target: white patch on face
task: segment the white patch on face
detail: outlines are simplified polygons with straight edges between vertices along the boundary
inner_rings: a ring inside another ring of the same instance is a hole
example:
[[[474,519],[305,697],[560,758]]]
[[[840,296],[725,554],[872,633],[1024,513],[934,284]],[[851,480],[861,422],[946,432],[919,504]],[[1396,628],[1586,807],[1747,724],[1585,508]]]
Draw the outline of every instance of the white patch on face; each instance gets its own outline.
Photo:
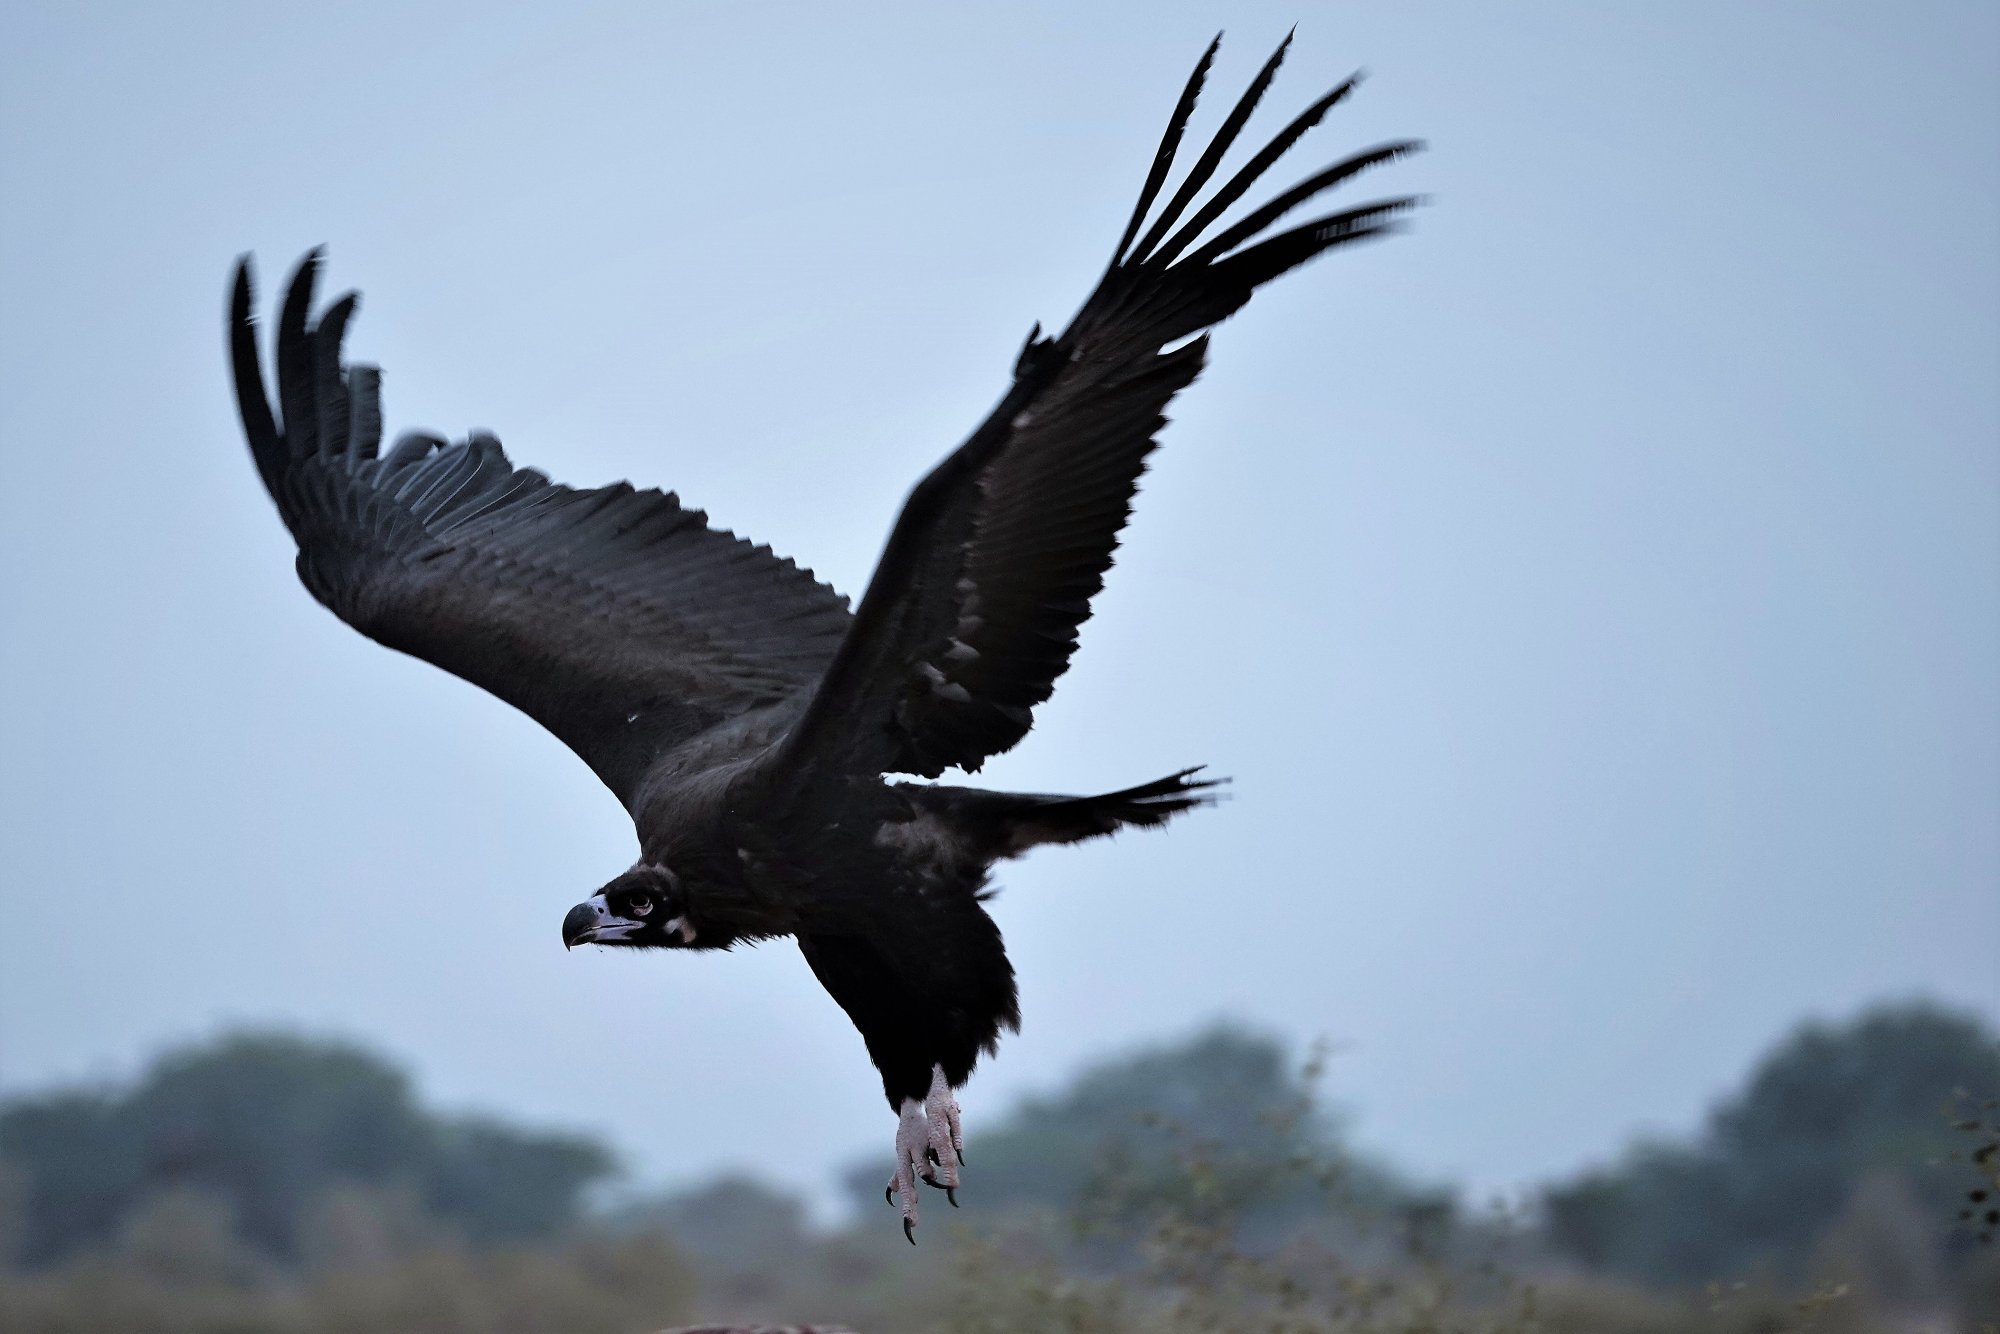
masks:
[[[596,922],[586,938],[582,939],[578,943],[607,943],[623,941],[642,928],[645,923],[617,915],[610,910],[605,896],[600,893],[585,902],[596,913]]]

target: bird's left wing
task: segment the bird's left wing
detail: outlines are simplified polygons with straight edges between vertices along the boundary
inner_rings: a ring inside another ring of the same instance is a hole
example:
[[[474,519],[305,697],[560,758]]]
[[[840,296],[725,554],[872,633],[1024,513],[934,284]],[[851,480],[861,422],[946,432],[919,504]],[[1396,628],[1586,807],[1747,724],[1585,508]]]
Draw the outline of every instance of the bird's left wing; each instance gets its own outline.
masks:
[[[791,562],[720,529],[670,495],[619,485],[577,490],[510,463],[496,439],[481,434],[456,443],[410,434],[382,453],[377,371],[341,361],[342,336],[357,301],[351,293],[309,322],[318,257],[303,262],[285,300],[277,333],[278,416],[266,394],[256,341],[248,260],[237,271],[230,318],[231,352],[240,411],[255,463],[298,547],[298,574],[315,597],[360,632],[477,684],[534,717],[577,753],[628,806],[643,775],[660,755],[712,726],[755,710],[802,698],[830,663],[851,621],[844,598]]]
[[[935,776],[949,767],[972,769],[1020,740],[1066,667],[1127,517],[1132,495],[1170,399],[1193,380],[1204,362],[1208,329],[1242,307],[1256,288],[1332,247],[1378,234],[1412,199],[1391,199],[1332,214],[1275,235],[1263,235],[1281,215],[1355,174],[1418,147],[1413,141],[1384,144],[1320,171],[1203,241],[1204,234],[1296,140],[1354,87],[1352,78],[1316,101],[1201,204],[1194,206],[1279,66],[1285,47],[1271,57],[1144,236],[1139,230],[1163,186],[1216,47],[1212,44],[1187,83],[1110,268],[1067,329],[1054,339],[1029,336],[1009,391],[986,421],[918,485],[905,505],[839,654],[785,747],[783,770],[893,771]]]

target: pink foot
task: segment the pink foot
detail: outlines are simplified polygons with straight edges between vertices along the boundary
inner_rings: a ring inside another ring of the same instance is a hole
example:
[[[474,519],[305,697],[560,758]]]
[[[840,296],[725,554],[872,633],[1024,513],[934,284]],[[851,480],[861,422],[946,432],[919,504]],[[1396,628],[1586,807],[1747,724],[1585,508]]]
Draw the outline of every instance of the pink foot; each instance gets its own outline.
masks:
[[[955,1192],[963,1159],[963,1136],[960,1109],[940,1066],[934,1069],[932,1085],[926,1100],[905,1099],[900,1107],[896,1143],[897,1167],[884,1194],[889,1203],[900,1203],[905,1235],[914,1245],[918,1211],[916,1185],[918,1181],[945,1191],[952,1206],[957,1207]]]

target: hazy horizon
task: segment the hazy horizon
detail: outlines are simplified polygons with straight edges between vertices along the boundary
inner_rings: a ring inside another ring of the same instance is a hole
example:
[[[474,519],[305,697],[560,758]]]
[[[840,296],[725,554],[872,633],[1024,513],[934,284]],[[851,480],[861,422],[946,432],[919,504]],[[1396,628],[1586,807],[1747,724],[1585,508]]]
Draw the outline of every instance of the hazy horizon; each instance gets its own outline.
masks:
[[[1711,1113],[1742,1096],[1758,1069],[1807,1026],[1850,1030],[1855,1021],[1901,1002],[1880,999],[1844,1015],[1809,1015],[1771,1037],[1700,1115],[1685,1125],[1658,1125],[1605,1153],[1508,1190],[1480,1197],[1466,1181],[1431,1174],[1351,1133],[1356,1117],[1366,1112],[1339,1097],[1341,1050],[1320,1039],[1297,1045],[1265,1028],[1225,1016],[1084,1057],[1076,1067],[1051,1073],[1044,1086],[1021,1089],[1010,1099],[988,1108],[988,1127],[1018,1135],[1051,1105],[1073,1097],[1086,1078],[1108,1071],[1129,1072],[1140,1059],[1168,1054],[1184,1057],[1198,1043],[1221,1032],[1256,1043],[1273,1038],[1282,1045],[1297,1087],[1311,1091],[1331,1145],[1352,1165],[1367,1171],[1383,1168],[1404,1188],[1425,1193],[1440,1189],[1453,1193],[1473,1218],[1495,1210],[1507,1216],[1532,1203],[1537,1188],[1567,1185],[1583,1169],[1617,1167],[1627,1150],[1671,1145],[1691,1153],[1714,1151]],[[754,1163],[735,1163],[693,1174],[649,1171],[647,1156],[614,1150],[613,1172],[590,1188],[591,1207],[615,1214],[688,1188],[698,1192],[714,1183],[748,1176],[765,1188],[793,1194],[807,1206],[813,1225],[836,1228],[850,1221],[866,1221],[876,1195],[870,1186],[856,1220],[852,1192],[839,1179],[854,1170],[872,1171],[878,1154],[861,1147],[844,1162],[833,1163],[827,1179],[805,1182],[777,1179]],[[136,1068],[0,1091],[0,1108],[10,1099],[82,1092],[122,1097],[143,1084],[161,1062],[180,1062],[197,1053],[210,1057],[224,1044],[278,1038],[348,1045],[378,1060],[384,1054],[381,1042],[353,1034],[317,1032],[289,1024],[233,1024],[146,1053]],[[488,1119],[522,1134],[584,1132],[596,1143],[608,1132],[576,1122],[538,1121],[517,1116],[507,1106],[490,1102],[449,1104],[438,1100],[420,1068],[392,1067],[407,1077],[414,1104],[426,1114]],[[1973,1010],[1946,1006],[1943,1014],[1980,1016]]]

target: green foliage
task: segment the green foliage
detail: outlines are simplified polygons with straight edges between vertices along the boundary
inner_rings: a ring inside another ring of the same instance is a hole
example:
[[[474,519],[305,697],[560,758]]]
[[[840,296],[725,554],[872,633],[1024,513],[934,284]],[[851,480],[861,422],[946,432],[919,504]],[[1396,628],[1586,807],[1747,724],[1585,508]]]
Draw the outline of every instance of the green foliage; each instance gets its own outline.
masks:
[[[607,1151],[583,1138],[521,1132],[489,1121],[441,1119],[417,1107],[404,1075],[367,1052],[342,1043],[251,1033],[167,1054],[127,1093],[59,1093],[0,1105],[0,1157],[19,1186],[16,1263],[49,1265],[110,1242],[135,1213],[166,1192],[191,1192],[218,1202],[243,1242],[263,1258],[289,1263],[300,1260],[303,1223],[327,1192],[354,1185],[406,1190],[422,1209],[477,1243],[551,1235],[575,1218],[582,1190],[611,1169]]]
[[[1954,1145],[1944,1111],[1958,1089],[1989,1097],[2000,1091],[2000,1047],[1977,1019],[1926,1003],[1876,1006],[1845,1025],[1805,1024],[1757,1066],[1744,1090],[1717,1107],[1695,1143],[1637,1145],[1620,1163],[1551,1188],[1544,1199],[1547,1229],[1555,1245],[1592,1268],[1655,1284],[1682,1285],[1766,1270],[1787,1281],[1807,1273],[1817,1241],[1842,1218],[1858,1191],[1888,1172],[1901,1181],[1918,1218],[1950,1219],[1962,1187],[1940,1167]],[[1890,1207],[1884,1202],[1868,1212],[1879,1219]],[[1886,1201],[1890,1187],[1870,1186]]]

